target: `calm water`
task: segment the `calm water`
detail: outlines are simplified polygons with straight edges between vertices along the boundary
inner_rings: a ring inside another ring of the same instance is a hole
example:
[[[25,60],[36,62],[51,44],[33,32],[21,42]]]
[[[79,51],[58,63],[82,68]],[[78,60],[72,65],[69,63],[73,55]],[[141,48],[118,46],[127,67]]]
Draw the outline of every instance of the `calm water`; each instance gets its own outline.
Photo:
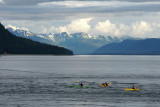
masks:
[[[0,59],[0,107],[95,107],[99,106],[116,107],[160,107],[160,56],[107,56],[102,56],[1,56]],[[93,86],[93,88],[83,88],[69,87],[66,85],[77,85],[76,80],[82,81],[86,86]],[[136,87],[141,89],[140,91],[130,92],[123,91],[126,88],[130,88],[134,84]],[[100,83],[105,82],[105,81],[113,83],[107,88],[103,88],[98,85]]]

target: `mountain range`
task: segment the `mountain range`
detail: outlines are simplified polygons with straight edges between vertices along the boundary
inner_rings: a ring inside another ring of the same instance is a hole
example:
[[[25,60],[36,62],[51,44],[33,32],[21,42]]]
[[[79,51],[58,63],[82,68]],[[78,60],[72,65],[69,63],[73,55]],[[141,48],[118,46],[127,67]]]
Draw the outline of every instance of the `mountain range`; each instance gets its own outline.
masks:
[[[7,29],[8,30],[13,34],[19,37],[23,37],[26,38],[43,43],[52,44],[50,45],[55,45],[59,46],[64,47],[73,51],[75,55],[76,54],[88,54],[92,53],[97,49],[104,45],[112,43],[118,43],[123,41],[124,40],[131,38],[132,37],[126,36],[122,36],[116,37],[100,35],[95,36],[80,32],[81,33],[76,33],[70,34],[65,32],[59,33],[51,33],[47,34],[39,33],[34,33],[28,30],[24,29],[16,28],[17,27],[8,26]]]
[[[47,44],[41,43],[27,39],[26,38],[18,37],[14,35],[4,28],[4,27],[0,22],[0,54],[6,53],[11,54],[43,54],[60,55],[72,55],[73,53],[73,52],[69,50],[62,47],[59,47]]]
[[[100,35],[95,36],[80,32],[81,33],[76,33],[70,34],[65,32],[59,33],[48,33],[50,34],[36,33],[30,32],[29,30],[13,27],[9,26],[11,27],[7,27],[7,30],[11,32],[13,34],[19,37],[27,38],[39,42],[48,44],[61,46],[69,49],[73,51],[75,55],[76,54],[87,54],[110,55],[110,54],[113,55],[113,54],[118,55],[159,55],[160,53],[160,39],[153,38],[143,39],[138,38],[134,38],[127,36],[121,36],[117,37]]]

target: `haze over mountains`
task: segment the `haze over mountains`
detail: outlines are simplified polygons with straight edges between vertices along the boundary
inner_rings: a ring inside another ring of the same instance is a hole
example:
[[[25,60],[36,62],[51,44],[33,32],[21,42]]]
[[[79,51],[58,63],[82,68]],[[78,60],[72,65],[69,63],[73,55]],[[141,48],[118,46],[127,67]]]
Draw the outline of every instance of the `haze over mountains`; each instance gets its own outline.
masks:
[[[86,33],[81,33],[83,32],[77,33],[69,34],[65,32],[59,33],[52,33],[48,34],[36,33],[31,32],[25,29],[16,28],[16,27],[9,26],[7,27],[6,27],[10,32],[17,36],[26,38],[43,43],[45,43],[53,45],[61,46],[69,49],[73,51],[75,55],[76,54],[88,54],[92,53],[97,49],[104,45],[111,43],[118,43],[124,40],[131,38],[132,37],[126,36],[122,36],[116,37],[108,36],[98,35],[96,36],[90,35]]]

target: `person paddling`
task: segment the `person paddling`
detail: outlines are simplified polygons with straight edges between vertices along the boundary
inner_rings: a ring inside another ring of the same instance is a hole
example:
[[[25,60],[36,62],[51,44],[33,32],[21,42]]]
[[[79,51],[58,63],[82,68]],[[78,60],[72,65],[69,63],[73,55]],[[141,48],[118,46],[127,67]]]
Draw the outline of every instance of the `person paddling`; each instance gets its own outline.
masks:
[[[136,88],[133,84],[132,89],[136,89]]]
[[[108,87],[109,86],[107,82],[103,83],[103,86]]]
[[[83,86],[83,83],[82,82],[78,85]]]

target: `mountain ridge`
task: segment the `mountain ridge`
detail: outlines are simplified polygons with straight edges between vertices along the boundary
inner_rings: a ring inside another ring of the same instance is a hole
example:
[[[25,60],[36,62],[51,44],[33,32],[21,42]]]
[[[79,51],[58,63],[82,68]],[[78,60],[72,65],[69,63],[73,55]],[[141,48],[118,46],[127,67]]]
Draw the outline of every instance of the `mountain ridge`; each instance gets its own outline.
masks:
[[[120,43],[113,43],[106,45],[103,46],[96,50],[93,54],[102,55],[112,55],[110,54],[115,55],[160,55],[160,39],[158,38],[146,38],[148,39],[132,40],[125,40]]]
[[[36,42],[25,38],[19,37],[18,37],[14,35],[4,28],[4,27],[0,22],[0,54],[6,53],[11,54],[43,54],[60,55],[73,55],[73,52],[69,50],[62,47],[52,46],[52,45]]]
[[[67,48],[71,50],[76,54],[89,54],[93,52],[98,48],[106,44],[113,43],[113,42],[117,43],[129,38],[131,38],[128,36],[122,36],[118,37],[106,36],[101,35],[93,36],[86,33],[81,32],[70,34],[65,32],[59,33],[51,33],[47,34],[39,33],[33,33],[27,30],[27,31],[23,29],[22,31],[20,28],[16,29],[12,29],[11,27],[6,28],[12,33],[17,36],[23,37],[26,38],[36,41],[38,41],[42,43],[45,43],[53,45],[61,46]]]

